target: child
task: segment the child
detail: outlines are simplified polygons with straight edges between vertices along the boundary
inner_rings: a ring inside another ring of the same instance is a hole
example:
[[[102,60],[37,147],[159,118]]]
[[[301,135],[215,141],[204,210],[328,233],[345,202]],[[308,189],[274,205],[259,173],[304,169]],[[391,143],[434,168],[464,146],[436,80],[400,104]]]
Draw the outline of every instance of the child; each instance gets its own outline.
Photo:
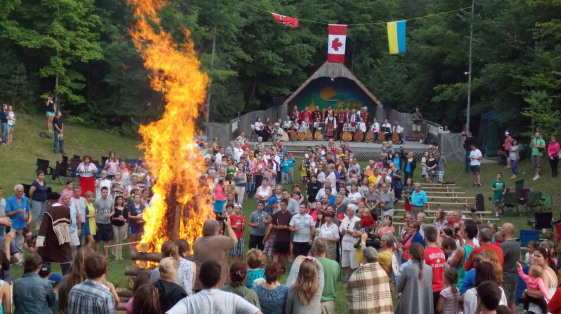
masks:
[[[234,204],[230,203],[226,204],[225,203],[225,207],[227,214],[228,217],[232,217],[234,214]],[[221,233],[219,234],[224,235],[225,233],[226,225],[222,223],[222,226]],[[233,225],[232,226],[233,228]]]
[[[528,252],[525,255],[525,259],[520,261],[525,264],[526,268],[527,267],[531,264],[530,263],[533,259],[534,253],[538,246],[537,242],[533,241],[529,241],[527,245]]]
[[[243,262],[243,256],[245,245],[245,240],[243,231],[246,225],[245,217],[242,215],[241,208],[241,204],[234,204],[234,215],[228,217],[230,219],[232,228],[238,239],[237,244],[233,246],[230,250],[230,256],[232,256],[231,262],[235,262],[238,261]]]
[[[473,260],[473,268],[465,273],[461,288],[460,287],[460,292],[461,296],[463,294],[471,288],[475,283],[475,265],[481,262],[488,261],[487,257],[483,254],[479,253],[474,255]]]
[[[502,217],[502,211],[505,204],[504,196],[506,192],[506,185],[504,181],[502,179],[502,173],[499,172],[497,175],[497,179],[492,183],[492,190],[494,191],[493,198],[493,203],[495,206],[495,213],[496,217]]]
[[[288,161],[289,165],[288,183],[291,184],[295,183],[294,182],[294,168],[295,160],[292,153],[287,154],[289,155]]]
[[[544,297],[540,300],[535,299],[532,303],[536,303],[542,309],[542,313],[548,313],[546,299],[549,303],[550,298],[549,294],[547,290],[541,277],[543,273],[543,268],[537,265],[532,265],[529,271],[529,275],[524,274],[521,264],[517,262],[518,273],[520,277],[526,282],[528,291],[541,291]],[[524,299],[524,310],[527,311],[529,307],[529,302]],[[526,295],[526,292],[523,293]]]
[[[377,224],[377,227],[380,227],[378,222],[378,225],[372,216],[369,209],[365,207],[363,210],[363,217],[360,221],[360,227],[362,228],[366,228],[366,227],[370,228],[374,228],[374,225]]]
[[[289,176],[289,168],[290,166],[288,160],[288,156],[285,156],[283,161],[281,163],[281,184],[288,184]]]
[[[55,304],[51,307],[50,308],[52,314],[58,314],[60,313],[58,305],[59,301],[58,293],[59,287],[63,277],[61,274],[57,273],[52,273],[49,278],[48,276],[48,281],[52,284],[53,290],[55,294],[55,298],[56,300]]]
[[[85,247],[91,248],[94,240],[93,238],[96,234],[96,218],[97,216],[95,208],[93,206],[93,202],[95,199],[93,192],[89,191],[85,193],[87,205],[85,216],[86,220],[84,227],[83,234],[86,239]]]
[[[263,261],[263,254],[260,250],[252,249],[247,252],[247,263],[248,267],[247,272],[247,278],[245,284],[247,288],[251,289],[256,279],[264,278],[265,272],[264,274],[264,269],[260,268]]]
[[[499,231],[495,234],[494,239],[495,239],[494,246],[495,244],[498,248],[504,242],[504,238],[501,232]]]
[[[43,264],[38,274],[42,279],[44,279],[48,280],[51,274],[51,271],[50,264],[45,264],[47,263]]]
[[[457,249],[456,243],[454,239],[446,237],[442,242],[442,247],[447,257],[445,269],[446,269],[450,268],[450,264],[454,257]]]
[[[547,240],[544,240],[540,242],[539,247],[545,248],[548,252],[551,257],[550,259],[552,260],[555,265],[557,265],[557,258],[556,260],[553,256],[555,252],[555,247],[553,243],[551,241]]]
[[[443,314],[454,314],[458,313],[458,299],[460,295],[459,291],[456,286],[458,279],[458,271],[454,268],[447,268],[444,272],[444,281],[446,288],[440,292],[440,298],[436,310],[436,312]]]
[[[304,158],[302,161],[301,170],[301,179],[303,183],[306,183],[307,180],[306,180],[308,172],[308,168],[306,164],[308,163],[309,165],[309,160],[306,159],[308,158]],[[308,156],[307,153],[306,156]]]

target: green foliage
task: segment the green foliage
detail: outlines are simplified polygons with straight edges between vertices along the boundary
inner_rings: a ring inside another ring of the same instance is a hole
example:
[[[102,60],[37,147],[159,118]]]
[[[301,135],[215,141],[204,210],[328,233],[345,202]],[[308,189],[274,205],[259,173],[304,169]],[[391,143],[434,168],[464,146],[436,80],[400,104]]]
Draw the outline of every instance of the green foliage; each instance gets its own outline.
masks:
[[[173,0],[160,13],[162,27],[180,44],[187,40],[184,29],[188,29],[204,71],[213,79],[209,89],[211,121],[225,122],[241,113],[271,107],[273,97],[287,97],[327,60],[326,41],[328,23],[371,25],[350,25],[348,29],[345,65],[384,103],[391,102],[400,110],[409,112],[419,106],[428,119],[447,125],[454,131],[459,131],[466,119],[468,58],[471,12],[466,10],[407,21],[407,54],[389,56],[386,26],[372,23],[415,18],[470,6],[470,0],[334,0],[282,0],[278,1],[262,0],[228,1],[220,0]],[[135,21],[126,1],[60,0],[0,0],[0,100],[17,105],[17,110],[43,110],[41,98],[55,91],[55,77],[59,78],[58,92],[66,114],[79,117],[82,123],[127,134],[135,134],[139,125],[158,119],[163,112],[163,96],[152,90],[143,62],[127,34]],[[537,126],[547,122],[519,113],[524,112],[554,112],[559,109],[561,58],[561,0],[510,1],[478,0],[475,7],[473,44],[472,129],[477,129],[479,115],[498,111],[498,119],[516,135],[528,131],[532,121]],[[276,23],[267,11],[284,14],[300,19],[300,28],[288,28]],[[547,94],[547,101],[538,96]]]

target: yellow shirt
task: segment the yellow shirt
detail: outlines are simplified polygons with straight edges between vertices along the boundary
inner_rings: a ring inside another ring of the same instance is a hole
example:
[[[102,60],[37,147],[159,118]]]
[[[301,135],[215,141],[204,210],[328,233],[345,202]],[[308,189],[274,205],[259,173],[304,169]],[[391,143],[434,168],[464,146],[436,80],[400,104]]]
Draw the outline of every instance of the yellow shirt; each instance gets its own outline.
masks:
[[[376,176],[372,175],[368,177],[369,184],[375,186],[377,181],[379,177],[380,176]]]
[[[365,170],[364,173],[365,176],[368,177],[372,176],[374,173],[374,168],[369,168]]]
[[[378,261],[381,267],[384,269],[388,276],[388,278],[391,278],[392,268],[392,257],[393,253],[391,248],[390,248],[386,250],[380,250],[379,253],[379,257]]]

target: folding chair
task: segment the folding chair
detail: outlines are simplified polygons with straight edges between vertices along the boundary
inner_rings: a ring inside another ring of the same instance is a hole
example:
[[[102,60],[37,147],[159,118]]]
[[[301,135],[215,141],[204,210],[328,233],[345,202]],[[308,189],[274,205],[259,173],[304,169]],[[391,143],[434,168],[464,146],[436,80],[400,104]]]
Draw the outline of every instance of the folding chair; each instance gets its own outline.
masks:
[[[49,167],[49,160],[41,159],[37,158],[36,164],[37,166],[35,173],[38,173],[38,171],[43,171],[45,176],[45,179],[48,179],[48,176],[52,175],[53,171],[53,168]]]
[[[553,210],[553,202],[551,194],[542,194],[542,202],[543,208],[545,211],[545,207],[548,206],[550,210]]]
[[[516,180],[515,183],[515,189],[518,190],[523,190],[525,185],[524,179],[519,179],[521,180]]]
[[[506,192],[505,195],[504,199],[505,201],[504,209],[510,211],[514,213],[514,208],[516,211],[516,215],[519,215],[517,197],[516,192]]]
[[[561,242],[561,221],[557,221],[555,224],[556,232],[548,231],[552,236],[552,241],[556,242],[555,243],[556,252],[559,252],[559,246]]]
[[[101,156],[101,165],[105,165],[106,159],[107,161],[109,157],[107,157]]]
[[[529,192],[525,206],[528,210],[534,210],[537,208],[543,212],[542,193],[540,192]]]
[[[521,247],[527,247],[530,241],[539,242],[539,231],[535,230],[520,230],[520,237]]]
[[[77,175],[76,170],[78,166],[82,161],[82,160],[74,158],[73,158],[70,163],[71,178],[74,179],[78,180],[78,179]]]
[[[528,225],[532,227],[534,230],[553,229],[552,221],[553,217],[553,213],[551,212],[535,212],[535,222],[533,222],[529,220],[527,221]]]

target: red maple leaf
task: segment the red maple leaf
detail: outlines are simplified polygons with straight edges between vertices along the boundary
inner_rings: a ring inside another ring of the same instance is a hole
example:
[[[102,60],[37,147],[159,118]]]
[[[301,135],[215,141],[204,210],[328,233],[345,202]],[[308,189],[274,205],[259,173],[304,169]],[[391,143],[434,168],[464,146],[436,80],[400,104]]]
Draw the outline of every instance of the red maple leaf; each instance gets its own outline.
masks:
[[[344,46],[343,45],[339,40],[339,38],[335,38],[332,42],[331,44],[333,49],[336,51],[338,51],[340,47]]]

